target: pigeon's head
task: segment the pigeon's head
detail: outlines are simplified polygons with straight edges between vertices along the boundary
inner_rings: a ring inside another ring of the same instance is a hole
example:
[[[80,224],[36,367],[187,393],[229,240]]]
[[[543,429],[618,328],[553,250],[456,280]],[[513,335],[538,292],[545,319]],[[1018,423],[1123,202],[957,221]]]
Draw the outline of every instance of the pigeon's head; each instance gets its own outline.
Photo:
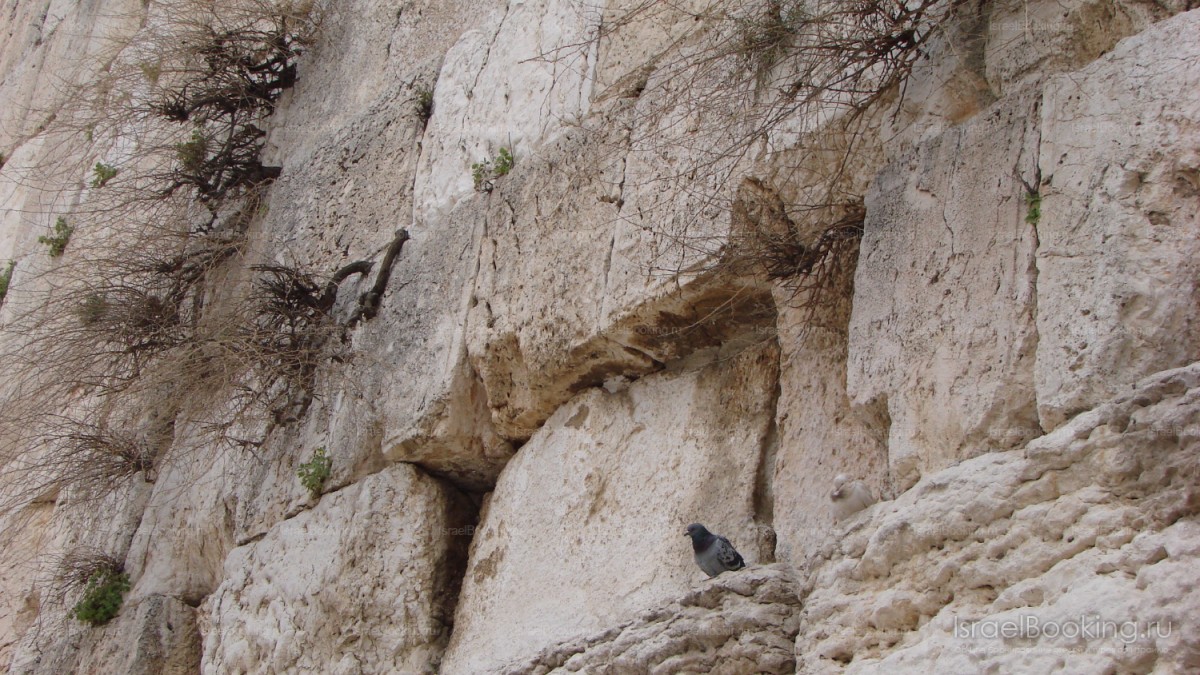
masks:
[[[839,500],[843,495],[843,491],[850,480],[848,476],[844,474],[838,474],[833,480],[833,490],[830,495],[832,500]]]
[[[711,535],[709,532],[702,524],[694,523],[687,526],[687,530],[684,536],[690,536],[694,541]]]

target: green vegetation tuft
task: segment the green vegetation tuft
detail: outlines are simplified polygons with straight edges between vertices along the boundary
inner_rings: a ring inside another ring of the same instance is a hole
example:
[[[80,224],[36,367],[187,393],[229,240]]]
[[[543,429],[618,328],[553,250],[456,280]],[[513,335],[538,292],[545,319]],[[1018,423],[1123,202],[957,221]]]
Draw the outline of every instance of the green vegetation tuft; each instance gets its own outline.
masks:
[[[202,172],[208,153],[209,140],[198,130],[193,130],[190,140],[176,145],[177,158],[183,171],[189,174],[198,174]]]
[[[493,180],[504,176],[511,172],[515,164],[515,157],[509,149],[501,147],[495,159],[472,164],[472,174],[475,191],[490,192],[493,186]]]
[[[314,453],[310,461],[299,465],[298,476],[302,484],[310,493],[314,499],[319,498],[325,482],[330,476],[333,461],[327,455],[324,447],[319,447]]]
[[[1027,192],[1026,197],[1027,215],[1026,213],[1025,222],[1035,226],[1037,226],[1040,220],[1041,200],[1040,192]]]
[[[93,169],[94,176],[90,185],[94,188],[101,188],[118,174],[118,170],[113,166],[105,164],[102,162],[97,162]]]
[[[83,597],[72,610],[72,616],[82,622],[96,626],[105,624],[117,615],[123,603],[124,594],[130,589],[130,580],[126,574],[116,569],[102,569],[94,574],[89,580]]]
[[[76,313],[81,323],[85,326],[91,326],[97,324],[104,316],[107,312],[108,308],[108,304],[106,299],[102,294],[92,293],[84,297],[82,301],[76,309]]]
[[[426,122],[431,118],[433,110],[433,99],[434,93],[431,88],[422,88],[417,91],[416,106],[416,112],[422,122]]]
[[[63,254],[73,231],[73,227],[69,226],[65,217],[60,216],[55,223],[53,236],[40,236],[37,242],[49,246],[49,255],[52,257],[58,257]]]
[[[160,78],[162,73],[162,65],[158,62],[141,62],[139,66],[143,75],[147,82],[153,86],[158,84]]]
[[[499,151],[497,157],[494,162],[493,175],[496,177],[501,177],[507,175],[511,170],[515,163],[515,158],[508,149],[502,147]]]
[[[7,293],[15,266],[15,261],[10,261],[3,273],[0,273],[0,304],[2,304]]]

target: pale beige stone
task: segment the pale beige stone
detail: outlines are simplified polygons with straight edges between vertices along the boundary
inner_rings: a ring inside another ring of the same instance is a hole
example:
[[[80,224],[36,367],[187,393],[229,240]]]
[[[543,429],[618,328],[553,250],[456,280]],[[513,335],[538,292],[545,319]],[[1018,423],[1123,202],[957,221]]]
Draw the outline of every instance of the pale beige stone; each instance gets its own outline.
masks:
[[[1200,245],[1197,201],[1200,197],[1200,100],[1182,95],[1200,78],[1200,45],[1193,37],[1200,28],[1200,16],[1194,11],[1166,20],[1120,43],[1113,52],[1076,73],[1048,79],[1041,111],[1041,217],[1039,221],[1036,383],[1039,415],[1047,429],[1119,392],[1144,375],[1200,359]],[[1159,49],[1171,44],[1169,54]]]
[[[234,549],[225,560],[224,581],[201,605],[204,640],[203,672],[211,673],[236,671],[261,673],[300,670],[336,673],[381,672],[433,672],[449,632],[457,579],[463,562],[468,537],[456,536],[470,526],[469,513],[462,496],[406,465],[395,466],[324,497],[315,507],[279,524],[259,540]]]
[[[866,199],[867,218],[855,280],[852,317],[850,321],[847,390],[855,405],[885,402],[890,423],[888,446],[889,477],[896,491],[904,491],[926,473],[989,450],[1015,447],[1040,433],[1034,399],[1034,359],[1039,337],[1035,327],[1037,270],[1033,263],[1038,244],[1036,228],[1027,221],[1021,179],[1036,180],[1038,98],[1035,91],[1003,100],[987,112],[926,142],[879,174]]]
[[[704,582],[704,575],[695,565],[685,527],[696,521],[729,538],[751,566],[770,561],[774,548],[762,540],[754,514],[756,481],[771,418],[777,365],[774,349],[768,345],[721,357],[705,368],[644,378],[617,395],[593,388],[561,408],[506,467],[486,508],[473,544],[452,640],[443,669],[447,672],[490,672],[509,662],[530,658],[545,646],[581,637],[631,619],[640,612]]]
[[[804,600],[803,619],[797,641],[798,672],[856,672],[919,668],[958,672],[994,669],[1004,673],[1046,669],[1178,672],[1194,668],[1200,658],[1200,646],[1183,619],[1197,608],[1197,490],[1194,482],[1200,438],[1200,364],[1148,377],[1131,391],[1019,450],[983,455],[924,478],[888,511],[870,510],[867,522],[850,520],[842,542],[824,551],[810,567],[812,591]],[[1144,469],[1138,473],[1111,468],[1107,455],[1118,448],[1121,455]],[[1071,630],[1075,635],[1054,635],[1029,628],[1035,624]],[[1018,631],[1020,636],[1004,640],[999,630]],[[1120,436],[1104,433],[1114,425],[1126,429]]]

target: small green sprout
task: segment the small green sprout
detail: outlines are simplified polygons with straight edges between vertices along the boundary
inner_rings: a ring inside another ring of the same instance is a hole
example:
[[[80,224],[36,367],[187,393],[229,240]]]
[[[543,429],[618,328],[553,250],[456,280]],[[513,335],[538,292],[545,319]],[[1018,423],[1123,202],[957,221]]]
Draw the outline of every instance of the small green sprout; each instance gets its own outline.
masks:
[[[55,223],[53,236],[40,236],[37,241],[50,247],[49,254],[52,257],[58,257],[63,254],[73,232],[73,228],[67,222],[66,217],[60,216]]]
[[[325,482],[330,476],[333,461],[327,455],[324,446],[317,448],[309,462],[299,465],[298,476],[302,484],[310,493],[314,499],[319,498]]]
[[[93,169],[94,176],[90,185],[94,188],[101,188],[118,174],[118,169],[111,165],[104,164],[103,162],[97,162]]]

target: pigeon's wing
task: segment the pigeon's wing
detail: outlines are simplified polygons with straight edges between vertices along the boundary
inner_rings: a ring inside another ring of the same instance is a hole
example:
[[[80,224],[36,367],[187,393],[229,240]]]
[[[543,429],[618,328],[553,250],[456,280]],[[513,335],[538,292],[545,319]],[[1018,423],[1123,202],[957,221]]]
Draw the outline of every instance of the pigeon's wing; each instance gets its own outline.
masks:
[[[728,539],[722,536],[717,536],[717,549],[718,559],[722,567],[727,570],[737,570],[742,569],[745,565],[743,558],[736,550]]]

